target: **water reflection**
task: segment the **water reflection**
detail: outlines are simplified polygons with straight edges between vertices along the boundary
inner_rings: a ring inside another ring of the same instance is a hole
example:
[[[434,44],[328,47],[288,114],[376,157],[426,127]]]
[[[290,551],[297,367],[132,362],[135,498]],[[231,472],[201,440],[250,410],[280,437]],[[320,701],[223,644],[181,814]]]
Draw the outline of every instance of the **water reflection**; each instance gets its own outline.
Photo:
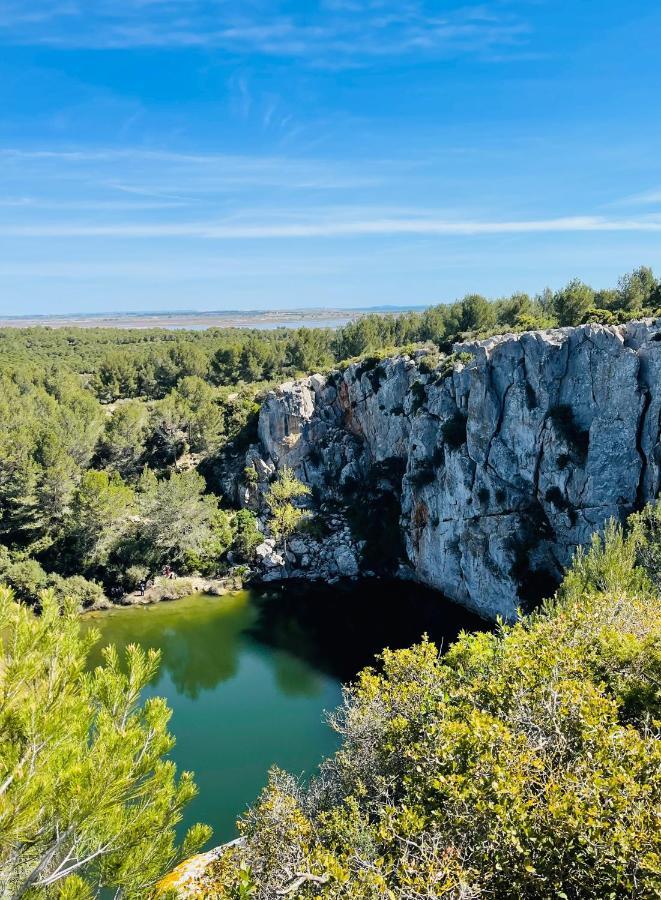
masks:
[[[307,778],[321,759],[334,751],[338,740],[324,721],[324,712],[334,709],[341,701],[341,681],[348,681],[385,646],[407,646],[427,632],[440,643],[453,640],[460,629],[482,626],[478,619],[413,584],[370,582],[346,586],[289,585],[262,592],[241,592],[223,597],[194,596],[156,606],[114,610],[85,617],[84,627],[98,626],[102,639],[93,652],[92,665],[101,662],[101,646],[114,643],[121,652],[130,642],[161,649],[162,659],[158,679],[145,694],[165,696],[173,712],[171,728],[178,741],[172,755],[179,768],[194,770],[200,792],[186,812],[182,829],[199,820],[212,824],[217,842],[233,837],[236,817],[257,797],[273,764]]]
[[[102,644],[116,644],[120,649],[131,643],[161,649],[161,665],[156,687],[167,673],[178,692],[189,699],[197,699],[201,691],[214,689],[220,683],[236,676],[239,665],[241,635],[251,627],[257,618],[257,612],[251,604],[248,592],[242,592],[222,598],[211,598],[199,595],[155,606],[115,610],[86,617],[85,621],[102,629]],[[101,662],[100,645],[95,651],[93,662]]]
[[[250,636],[260,644],[289,651],[330,675],[345,682],[353,679],[359,670],[374,663],[374,658],[385,646],[392,649],[410,646],[426,634],[442,648],[452,643],[462,630],[473,631],[486,628],[485,622],[470,612],[446,600],[437,592],[414,583],[383,579],[331,585],[290,582],[255,594],[252,600],[258,614],[250,629]]]

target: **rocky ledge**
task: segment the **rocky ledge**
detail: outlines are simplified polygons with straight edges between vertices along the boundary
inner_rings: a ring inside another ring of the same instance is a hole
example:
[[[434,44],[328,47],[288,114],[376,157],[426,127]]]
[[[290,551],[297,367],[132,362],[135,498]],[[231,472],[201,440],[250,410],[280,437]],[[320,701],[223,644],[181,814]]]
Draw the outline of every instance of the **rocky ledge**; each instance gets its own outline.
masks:
[[[373,566],[369,554],[370,531],[393,519],[397,533],[389,560],[407,574],[488,618],[514,618],[518,610],[551,593],[578,545],[584,544],[611,516],[619,519],[659,494],[661,465],[661,322],[646,320],[615,327],[595,325],[495,337],[456,345],[451,356],[422,351],[410,356],[364,360],[338,372],[287,383],[267,395],[259,415],[259,443],[250,448],[245,462],[257,470],[257,484],[240,486],[242,503],[255,505],[273,471],[289,465],[310,487],[328,533],[292,540],[286,550],[267,540],[257,549],[266,579],[294,576],[327,578],[356,575]]]

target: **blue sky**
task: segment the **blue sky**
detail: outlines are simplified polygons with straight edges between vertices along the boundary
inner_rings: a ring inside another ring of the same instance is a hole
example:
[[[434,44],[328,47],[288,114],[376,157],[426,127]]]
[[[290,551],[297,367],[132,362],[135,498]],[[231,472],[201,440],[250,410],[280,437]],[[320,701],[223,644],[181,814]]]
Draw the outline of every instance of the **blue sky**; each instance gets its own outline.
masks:
[[[599,286],[641,263],[661,268],[661,6],[648,0],[490,0],[481,3],[416,0],[0,0],[0,312],[4,314],[118,310],[221,309],[433,303],[477,290],[491,296],[560,285],[576,274]]]

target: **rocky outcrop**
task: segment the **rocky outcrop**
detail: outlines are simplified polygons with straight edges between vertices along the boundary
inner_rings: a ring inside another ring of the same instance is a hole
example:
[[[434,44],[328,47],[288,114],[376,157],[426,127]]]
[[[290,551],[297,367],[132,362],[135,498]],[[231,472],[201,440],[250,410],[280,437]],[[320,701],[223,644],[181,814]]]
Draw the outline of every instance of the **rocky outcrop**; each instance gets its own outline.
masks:
[[[291,539],[286,547],[278,546],[273,538],[266,539],[255,549],[255,563],[259,571],[259,580],[267,582],[290,578],[308,580],[322,580],[329,583],[333,583],[343,578],[356,578],[362,573],[367,574],[361,567],[361,552],[364,542],[354,540],[347,524],[335,516],[331,521],[336,521],[335,530],[323,538],[301,535]]]
[[[455,346],[453,357],[439,358],[422,353],[350,365],[345,371],[284,384],[266,397],[259,418],[259,445],[251,449],[247,461],[264,474],[288,464],[312,488],[318,504],[341,511],[369,503],[376,485],[396,498],[404,561],[411,576],[485,616],[513,618],[519,608],[552,591],[575,550],[611,517],[620,518],[659,493],[661,468],[661,323],[648,320],[615,327],[594,325],[497,337]],[[354,573],[347,554],[334,552],[339,570]],[[376,523],[383,514],[377,502],[368,512]],[[356,540],[345,544],[355,556]],[[308,552],[307,574],[315,570]]]

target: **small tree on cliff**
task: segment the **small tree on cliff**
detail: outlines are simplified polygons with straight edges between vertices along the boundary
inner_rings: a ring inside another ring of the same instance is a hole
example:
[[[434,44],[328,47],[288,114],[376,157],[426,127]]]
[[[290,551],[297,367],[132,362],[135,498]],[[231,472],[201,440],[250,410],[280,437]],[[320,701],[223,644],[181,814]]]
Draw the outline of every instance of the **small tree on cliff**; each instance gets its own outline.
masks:
[[[52,897],[87,900],[105,886],[113,889],[115,898],[147,898],[161,875],[208,840],[211,831],[201,824],[190,829],[181,849],[176,847],[174,826],[180,821],[182,808],[197,792],[189,772],[177,779],[174,764],[164,758],[175,743],[166,728],[171,713],[162,698],[152,698],[139,705],[140,692],[158,669],[159,652],[130,646],[122,662],[113,646],[103,651],[105,664],[87,672],[87,656],[98,634],[81,635],[78,616],[70,603],[62,613],[52,592],[42,593],[40,617],[15,601],[10,590],[0,586],[0,857],[0,896],[13,898]]]
[[[266,495],[266,502],[271,512],[269,527],[276,539],[283,540],[285,547],[288,537],[295,532],[304,515],[303,511],[291,502],[296,499],[311,494],[310,488],[295,477],[291,468],[285,466],[279,473]]]

